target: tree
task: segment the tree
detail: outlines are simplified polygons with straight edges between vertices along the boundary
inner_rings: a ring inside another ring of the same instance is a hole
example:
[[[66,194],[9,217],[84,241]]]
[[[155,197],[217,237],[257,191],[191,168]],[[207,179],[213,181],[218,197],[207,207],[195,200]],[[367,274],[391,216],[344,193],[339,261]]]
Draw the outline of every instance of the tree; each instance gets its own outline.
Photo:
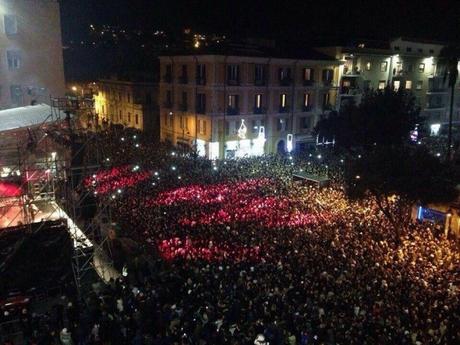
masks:
[[[347,151],[354,150],[363,151],[372,150],[374,146],[379,145],[392,146],[394,145],[399,146],[406,142],[409,136],[409,132],[415,128],[415,125],[421,121],[419,115],[420,109],[415,106],[414,99],[411,94],[402,90],[395,92],[388,87],[383,90],[372,90],[365,94],[362,101],[359,105],[352,103],[343,107],[339,112],[333,112],[327,117],[321,119],[315,129],[315,133],[321,138],[329,140],[335,139],[336,146]]]
[[[449,114],[448,131],[447,148],[446,161],[450,161],[452,156],[452,135],[453,113],[455,91],[455,87],[457,82],[458,76],[458,62],[460,58],[460,47],[456,46],[446,46],[441,50],[440,55],[440,66],[443,72],[443,79],[444,85],[447,80],[447,84],[450,89],[450,99]]]
[[[345,169],[345,178],[348,195],[352,198],[361,198],[365,196],[372,196],[379,208],[386,217],[398,235],[405,224],[409,224],[411,209],[414,204],[442,203],[449,202],[455,199],[457,195],[455,187],[455,174],[452,169],[436,157],[432,156],[425,148],[404,146],[396,147],[380,146],[356,159],[350,160]]]

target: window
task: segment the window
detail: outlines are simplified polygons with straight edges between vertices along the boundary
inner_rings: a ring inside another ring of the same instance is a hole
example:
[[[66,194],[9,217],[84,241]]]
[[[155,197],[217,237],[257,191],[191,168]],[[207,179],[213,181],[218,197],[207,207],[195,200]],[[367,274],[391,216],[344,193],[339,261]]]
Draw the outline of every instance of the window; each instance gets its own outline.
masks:
[[[304,93],[303,98],[303,106],[306,108],[310,106],[310,94],[308,93]]]
[[[182,92],[181,109],[182,111],[186,111],[188,107],[188,97],[187,92],[183,91],[185,92]]]
[[[400,47],[399,46],[395,46],[394,49],[395,51],[399,51],[400,49]]]
[[[371,70],[371,62],[367,62],[366,65],[366,70],[369,71]]]
[[[204,64],[198,64],[196,67],[196,83],[199,85],[205,85],[206,83],[206,65]]]
[[[419,66],[419,72],[422,73],[425,71],[425,63],[420,63]]]
[[[401,82],[399,80],[395,80],[394,82],[393,80],[393,87],[394,91],[398,91],[400,87]]]
[[[168,116],[169,118],[170,127],[173,127],[174,125],[174,118],[171,112]]]
[[[238,84],[239,82],[239,65],[228,65],[227,68],[227,82],[232,85]]]
[[[310,68],[304,68],[303,71],[303,80],[306,81],[312,81],[313,79],[313,70]]]
[[[132,122],[131,121],[131,114],[132,113],[128,112],[128,123]]]
[[[260,94],[256,94],[255,97],[255,108],[260,109],[262,106],[262,95]]]
[[[120,122],[122,119],[122,112],[123,111],[119,110],[118,119]]]
[[[277,131],[286,131],[288,127],[288,119],[280,118],[281,119],[277,119]]]
[[[187,78],[188,73],[187,69],[187,65],[182,65],[182,68],[181,77],[185,79]]]
[[[281,81],[285,80],[290,79],[291,69],[287,67],[284,67],[279,69],[279,78]]]
[[[434,49],[429,49],[429,53],[431,54],[434,54]]]
[[[206,135],[206,121],[204,120],[198,120],[199,128],[199,134],[204,135]]]
[[[412,89],[412,81],[410,80],[406,80],[405,85],[405,89],[409,90]]]
[[[285,94],[281,94],[280,97],[280,107],[284,108],[285,107],[287,106],[287,95]]]
[[[406,47],[406,52],[412,52],[412,48],[410,47]]]
[[[5,34],[8,35],[12,35],[17,34],[18,30],[17,23],[17,17],[14,15],[4,15],[4,20]]]
[[[371,86],[371,81],[369,80],[364,80],[363,83],[363,90],[370,90]]]
[[[9,70],[15,70],[20,68],[21,66],[21,55],[20,51],[14,50],[10,50],[8,51],[7,52],[7,58],[8,66]]]
[[[188,117],[186,116],[180,116],[180,128],[183,130],[188,130]]]
[[[333,70],[331,69],[324,69],[322,72],[322,80],[324,84],[329,85],[332,83],[333,77]]]
[[[423,82],[424,81],[421,80],[417,81],[416,86],[416,90],[421,90],[423,86]]]
[[[236,109],[238,108],[238,104],[239,96],[237,95],[228,95],[228,104],[227,104],[229,108]]]
[[[129,93],[127,93],[127,102],[130,103],[131,103],[131,94]]]
[[[255,65],[255,84],[258,85],[264,85],[265,83],[265,66],[263,65]]]
[[[408,64],[407,67],[407,72],[413,72],[414,68],[413,64]]]
[[[423,53],[423,49],[422,48],[418,48],[418,53]]]
[[[165,107],[172,107],[172,94],[171,90],[167,90],[166,93]],[[129,94],[128,95],[129,97]]]
[[[382,72],[386,72],[388,67],[388,63],[387,61],[383,61],[382,63],[381,61],[380,70]]]
[[[380,82],[379,80],[378,89],[381,90],[385,89],[386,85],[386,81],[382,80]]]
[[[206,111],[206,95],[201,93],[198,93],[196,97],[196,112],[199,113],[204,114]]]
[[[23,93],[22,88],[20,85],[11,85],[10,90],[11,102],[16,105],[18,105],[22,104]]]
[[[139,115],[137,114],[135,114],[135,124],[138,125],[139,123]]]
[[[324,95],[323,93],[323,107],[327,107],[330,106],[330,97],[329,93],[325,93]]]

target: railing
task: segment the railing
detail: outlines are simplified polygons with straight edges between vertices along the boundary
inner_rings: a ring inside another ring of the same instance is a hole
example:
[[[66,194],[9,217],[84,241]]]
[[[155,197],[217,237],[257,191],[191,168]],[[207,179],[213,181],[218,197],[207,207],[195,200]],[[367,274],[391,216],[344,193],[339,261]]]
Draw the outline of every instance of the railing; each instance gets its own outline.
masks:
[[[313,108],[312,105],[303,105],[301,109],[302,109],[302,112],[307,112],[312,111]]]
[[[266,108],[262,107],[254,107],[253,112],[255,114],[265,114],[267,112]]]
[[[180,103],[182,104],[179,104],[179,110],[182,111],[187,111],[188,109],[188,105],[184,103]]]
[[[163,103],[163,107],[168,108],[172,108],[172,102],[170,101],[166,101],[164,102]]]
[[[265,86],[267,83],[268,82],[264,79],[255,79],[254,83],[256,87],[257,86]]]
[[[195,110],[196,110],[196,113],[203,114],[207,113],[206,112],[206,108],[201,106],[197,106]]]
[[[303,80],[303,86],[314,86],[314,80]]]
[[[227,107],[227,115],[239,115],[240,111],[239,113],[239,108],[235,107]]]
[[[279,113],[285,113],[289,112],[289,107],[287,106],[280,106],[279,109]]]
[[[283,77],[285,78],[281,78],[280,81],[279,80],[281,86],[287,86],[291,85],[292,81],[292,78],[288,77]]]
[[[196,77],[196,84],[199,85],[206,85],[206,77],[205,77],[200,76]]]
[[[240,84],[240,80],[238,79],[227,79],[227,85],[232,86],[239,86]]]

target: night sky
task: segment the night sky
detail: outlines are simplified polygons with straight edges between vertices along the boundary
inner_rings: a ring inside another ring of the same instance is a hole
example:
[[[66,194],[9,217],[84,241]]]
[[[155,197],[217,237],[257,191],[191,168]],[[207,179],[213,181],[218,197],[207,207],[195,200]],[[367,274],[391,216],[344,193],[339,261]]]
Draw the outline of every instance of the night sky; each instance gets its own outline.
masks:
[[[322,0],[308,1],[280,0],[276,1],[244,0],[227,1],[223,0],[204,1],[190,0],[62,0],[61,5],[64,42],[83,38],[89,24],[116,24],[131,28],[155,28],[172,31],[180,30],[186,26],[198,31],[275,38],[300,38],[304,40],[362,38],[380,38],[384,39],[402,35],[412,37],[450,41],[460,39],[460,0],[425,0],[335,1]]]

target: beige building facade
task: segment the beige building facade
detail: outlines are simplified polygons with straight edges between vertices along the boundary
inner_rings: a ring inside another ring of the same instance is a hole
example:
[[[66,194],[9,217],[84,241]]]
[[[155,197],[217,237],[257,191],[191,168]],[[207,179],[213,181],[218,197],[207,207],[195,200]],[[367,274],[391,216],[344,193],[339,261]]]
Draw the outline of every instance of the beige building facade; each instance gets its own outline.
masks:
[[[35,103],[50,103],[50,97],[62,97],[65,93],[64,73],[61,34],[59,2],[51,0],[0,0],[0,109],[4,109],[29,105]]]
[[[338,89],[339,71],[339,62],[326,56],[322,59],[268,57],[236,55],[213,55],[180,55],[160,57],[160,106],[161,140],[169,141],[174,144],[195,147],[199,154],[212,159],[257,156],[270,153],[290,151],[297,146],[306,145],[315,141],[311,132],[319,116],[335,107]]]
[[[388,86],[395,90],[402,89],[408,90],[414,95],[416,103],[421,108],[421,115],[425,117],[427,124],[431,127],[432,134],[437,134],[440,124],[448,122],[450,95],[447,84],[443,82],[443,71],[439,56],[443,45],[436,43],[421,41],[407,40],[403,38],[398,38],[381,47],[368,46],[364,43],[351,47],[337,47],[319,48],[319,50],[332,56],[341,62],[340,73],[340,86],[337,101],[337,107],[351,101],[359,103],[366,89],[382,89]],[[460,92],[457,86],[454,98],[454,121],[460,121]]]
[[[94,96],[95,118],[85,125],[88,127],[92,127],[112,125],[120,125],[152,133],[157,140],[159,137],[158,95],[158,83],[146,82],[127,81],[112,79],[99,80],[96,85],[97,91]]]

